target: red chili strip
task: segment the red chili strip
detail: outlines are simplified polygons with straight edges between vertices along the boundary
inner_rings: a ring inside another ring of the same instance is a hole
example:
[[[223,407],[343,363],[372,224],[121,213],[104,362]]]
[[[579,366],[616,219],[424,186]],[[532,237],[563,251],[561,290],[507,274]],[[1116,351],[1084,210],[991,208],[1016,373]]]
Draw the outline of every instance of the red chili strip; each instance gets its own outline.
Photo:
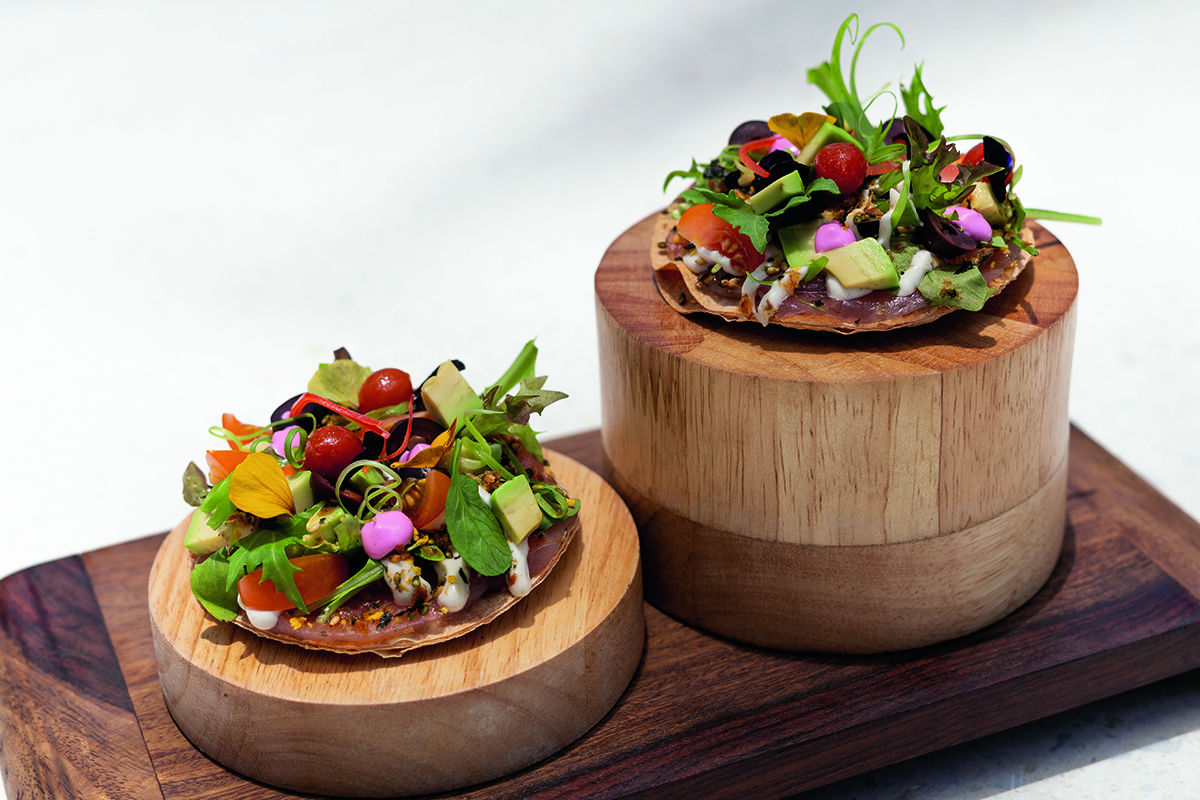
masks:
[[[750,157],[750,153],[765,149],[773,144],[779,138],[776,134],[772,136],[749,141],[742,145],[739,149],[739,157],[744,164],[756,174],[762,177],[769,177],[769,173]]]
[[[364,427],[374,431],[382,436],[386,442],[389,434],[380,421],[376,420],[343,407],[327,399],[311,393],[305,393],[295,402],[289,412],[289,417],[296,417],[307,404],[317,404],[358,423]],[[410,414],[410,431],[411,429],[411,412]]]

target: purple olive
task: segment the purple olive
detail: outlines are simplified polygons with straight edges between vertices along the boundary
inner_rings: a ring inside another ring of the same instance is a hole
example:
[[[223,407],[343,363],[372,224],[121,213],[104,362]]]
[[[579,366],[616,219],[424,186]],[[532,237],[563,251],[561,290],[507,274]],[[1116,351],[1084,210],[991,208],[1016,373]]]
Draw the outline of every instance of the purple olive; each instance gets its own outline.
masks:
[[[748,142],[774,135],[766,121],[758,120],[753,120],[742,123],[734,129],[729,138],[729,145],[742,145]]]
[[[920,214],[923,223],[920,228],[921,242],[929,251],[944,258],[952,258],[973,250],[978,246],[976,240],[949,220],[927,209],[921,209]]]

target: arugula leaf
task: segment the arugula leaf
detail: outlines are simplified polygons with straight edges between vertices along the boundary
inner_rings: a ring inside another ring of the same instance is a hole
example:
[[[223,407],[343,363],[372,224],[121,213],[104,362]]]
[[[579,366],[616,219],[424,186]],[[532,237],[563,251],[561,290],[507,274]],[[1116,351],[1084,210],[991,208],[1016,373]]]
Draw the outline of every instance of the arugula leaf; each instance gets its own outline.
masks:
[[[281,592],[303,612],[308,614],[308,607],[304,604],[295,582],[294,573],[300,570],[288,560],[287,549],[289,545],[302,545],[300,538],[277,530],[263,529],[249,535],[240,540],[229,561],[230,571],[227,577],[227,588],[232,588],[241,577],[261,567],[263,571],[262,578],[273,582],[277,590]]]
[[[933,137],[940,137],[944,131],[944,127],[939,114],[945,110],[945,106],[938,108],[933,107],[933,98],[924,85],[921,74],[921,65],[916,65],[911,87],[900,86],[907,116],[912,117],[924,127]],[[924,105],[922,109],[922,100]]]
[[[978,268],[973,266],[962,272],[956,272],[952,269],[935,269],[926,274],[918,286],[918,290],[931,306],[951,306],[973,311],[979,311],[991,295],[991,291]]]
[[[470,477],[465,475],[456,475],[452,478],[446,501],[446,517],[447,531],[454,547],[470,567],[480,574],[487,576],[499,575],[507,571],[511,563],[511,554],[504,534],[496,517],[480,496],[478,484]]]
[[[533,378],[535,374],[535,366],[538,350],[535,344],[535,340],[531,340],[524,345],[521,351],[499,380],[488,389],[488,393],[497,392],[504,395],[520,382]]]
[[[664,193],[668,186],[674,179],[679,178],[691,179],[698,182],[704,178],[704,171],[693,157],[691,163],[691,167],[686,170],[676,170],[669,173],[664,182],[663,187]]]
[[[236,618],[239,611],[236,588],[231,589],[228,580],[230,565],[226,551],[220,550],[194,566],[190,576],[190,584],[193,593],[207,611],[218,620],[228,622]]]

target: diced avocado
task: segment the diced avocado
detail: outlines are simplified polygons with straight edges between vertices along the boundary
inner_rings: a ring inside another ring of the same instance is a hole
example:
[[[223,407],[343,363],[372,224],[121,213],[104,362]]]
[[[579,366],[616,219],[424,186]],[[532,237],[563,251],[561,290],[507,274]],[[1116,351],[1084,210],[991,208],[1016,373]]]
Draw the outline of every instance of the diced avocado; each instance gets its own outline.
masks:
[[[307,521],[302,539],[305,545],[312,548],[320,547],[324,543],[330,543],[344,550],[354,545],[352,531],[346,529],[346,523],[349,518],[344,510],[337,506],[328,506],[318,509]]]
[[[447,361],[440,366],[435,374],[426,381],[421,389],[421,394],[426,408],[437,422],[448,428],[456,419],[463,418],[468,411],[482,408],[482,400],[463,377],[452,361]]]
[[[878,241],[872,238],[865,238],[844,246],[822,252],[828,259],[825,269],[837,279],[846,289],[891,289],[899,286],[899,277],[891,257]]]
[[[491,494],[491,507],[509,540],[518,544],[539,527],[542,520],[542,514],[526,476],[521,475],[506,482]]]
[[[983,216],[993,227],[1003,227],[1006,220],[1003,212],[996,200],[995,194],[985,179],[975,183],[971,194],[968,199],[968,205]]]
[[[185,533],[184,544],[187,549],[199,556],[204,556],[215,552],[225,546],[226,542],[219,532],[208,525],[211,515],[196,508]]]
[[[805,267],[818,257],[814,247],[814,239],[817,229],[826,222],[822,218],[779,229],[777,235],[789,266],[793,268]],[[821,272],[819,268],[810,274],[806,272],[803,277],[806,282]]]
[[[826,122],[821,125],[796,158],[797,161],[806,165],[811,165],[820,149],[830,143],[841,141],[849,142],[861,147],[851,134],[832,123]]]
[[[292,495],[295,509],[295,513],[299,514],[316,504],[311,485],[311,472],[304,470],[295,473],[287,479]]]
[[[803,193],[805,188],[803,178],[799,172],[791,172],[749,197],[749,203],[756,214],[764,214],[792,197]]]
[[[386,482],[386,477],[382,471],[369,465],[366,465],[355,470],[348,480],[351,488],[360,494],[364,494],[368,488],[374,485],[380,485]]]

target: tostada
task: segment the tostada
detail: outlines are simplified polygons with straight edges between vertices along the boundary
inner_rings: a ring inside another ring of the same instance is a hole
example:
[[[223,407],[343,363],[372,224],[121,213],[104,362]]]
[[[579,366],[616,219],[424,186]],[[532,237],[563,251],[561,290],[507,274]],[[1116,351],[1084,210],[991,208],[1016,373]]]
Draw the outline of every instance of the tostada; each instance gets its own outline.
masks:
[[[1036,253],[1026,221],[1034,218],[1099,223],[1095,218],[1025,208],[1013,191],[1021,175],[1009,145],[997,137],[976,135],[944,137],[941,115],[925,85],[918,65],[909,86],[901,85],[898,102],[886,87],[862,102],[855,85],[855,69],[862,46],[874,31],[888,27],[904,40],[897,27],[885,22],[866,29],[854,50],[847,81],[842,68],[842,40],[858,36],[858,17],[851,14],[838,29],[830,60],[808,71],[808,77],[831,101],[821,112],[787,113],[741,124],[731,134],[728,145],[711,161],[669,174],[665,187],[678,177],[695,180],[660,216],[651,239],[651,260],[660,293],[677,311],[714,313],[728,320],[851,333],[924,324],[956,309],[976,310],[1018,276]],[[879,125],[869,120],[867,110],[886,101],[892,98],[894,111]],[[957,142],[973,143],[960,153]]]
[[[544,389],[545,379],[534,374],[537,349],[531,341],[501,378],[479,394],[462,374],[462,362],[446,361],[416,391],[408,374],[396,368],[370,370],[339,350],[332,362],[320,365],[304,392],[280,405],[266,425],[245,424],[229,413],[212,432],[228,441],[228,448],[207,451],[208,474],[191,463],[184,475],[184,498],[195,507],[184,541],[194,556],[191,591],[210,614],[267,638],[312,649],[389,656],[463,635],[507,611],[548,576],[578,530],[580,503],[555,481],[528,419],[565,394]]]

